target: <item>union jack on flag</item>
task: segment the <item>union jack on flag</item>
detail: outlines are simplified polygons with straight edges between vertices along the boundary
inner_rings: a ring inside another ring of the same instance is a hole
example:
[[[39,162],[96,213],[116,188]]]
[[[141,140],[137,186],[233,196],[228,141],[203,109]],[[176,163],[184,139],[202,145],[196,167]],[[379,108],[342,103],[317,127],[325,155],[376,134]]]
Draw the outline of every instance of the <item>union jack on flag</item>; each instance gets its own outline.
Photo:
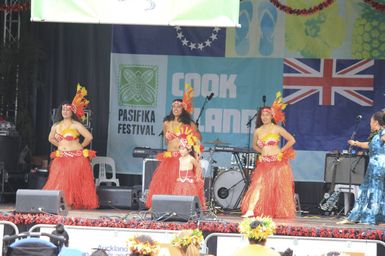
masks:
[[[294,104],[314,94],[318,94],[319,98],[319,105],[335,105],[335,95],[338,94],[362,106],[373,106],[374,102],[373,99],[363,94],[362,91],[374,91],[374,76],[372,68],[374,65],[374,60],[351,60],[325,59],[313,60],[303,59],[285,58],[284,63],[283,88],[287,90],[283,102],[290,104]]]

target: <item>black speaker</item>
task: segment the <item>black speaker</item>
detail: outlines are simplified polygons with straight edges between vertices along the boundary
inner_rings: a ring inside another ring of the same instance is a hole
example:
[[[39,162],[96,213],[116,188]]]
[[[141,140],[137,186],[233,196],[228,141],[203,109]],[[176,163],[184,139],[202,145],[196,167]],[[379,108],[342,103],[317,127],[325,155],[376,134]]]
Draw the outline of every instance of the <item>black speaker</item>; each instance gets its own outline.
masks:
[[[138,194],[136,190],[130,187],[125,187],[105,186],[97,186],[97,192],[99,199],[99,208],[120,208],[129,209],[138,208]]]
[[[335,170],[335,184],[349,184],[349,175],[351,175],[351,184],[355,185],[359,185],[363,182],[366,170],[368,163],[368,156],[364,155],[335,154],[327,153],[325,159],[325,164],[324,181],[327,183],[333,183],[333,170]]]
[[[63,194],[63,191],[57,190],[43,190],[23,189],[19,189],[16,193],[16,207],[15,211],[22,213],[49,213],[61,215],[67,215],[68,213]]]
[[[198,219],[202,216],[202,212],[200,202],[198,196],[192,196],[170,195],[153,195],[152,200],[152,206],[151,215],[153,220],[172,221],[186,221],[194,219]]]
[[[142,195],[145,195],[148,189],[153,175],[160,162],[159,160],[155,159],[144,159],[143,162],[142,181]]]

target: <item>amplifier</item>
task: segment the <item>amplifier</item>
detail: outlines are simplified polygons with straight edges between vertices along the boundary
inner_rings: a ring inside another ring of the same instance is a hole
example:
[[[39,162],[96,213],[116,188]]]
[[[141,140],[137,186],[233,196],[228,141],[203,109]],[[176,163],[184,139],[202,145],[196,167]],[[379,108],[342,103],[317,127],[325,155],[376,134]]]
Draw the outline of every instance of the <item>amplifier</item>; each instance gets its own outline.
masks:
[[[144,159],[143,161],[142,180],[142,196],[145,196],[148,189],[153,175],[160,162],[159,160],[155,159]]]
[[[324,181],[327,183],[333,183],[333,171],[335,168],[335,184],[349,184],[349,178],[351,178],[351,184],[355,185],[359,185],[363,182],[367,167],[368,163],[368,156],[364,155],[359,155],[339,154],[327,153],[325,159],[325,164]]]

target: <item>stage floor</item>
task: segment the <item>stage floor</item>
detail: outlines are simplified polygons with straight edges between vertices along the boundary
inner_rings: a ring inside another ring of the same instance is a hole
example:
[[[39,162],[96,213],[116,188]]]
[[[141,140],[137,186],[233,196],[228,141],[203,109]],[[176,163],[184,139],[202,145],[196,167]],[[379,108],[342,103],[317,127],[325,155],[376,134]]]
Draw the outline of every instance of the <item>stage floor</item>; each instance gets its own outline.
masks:
[[[274,219],[277,225],[307,228],[318,228],[347,229],[351,228],[358,229],[370,230],[372,229],[385,231],[385,225],[352,224],[346,225],[336,224],[346,217],[342,215],[338,217],[334,216],[330,216],[310,214],[302,214],[302,216],[298,216],[293,219]],[[119,218],[127,220],[134,219],[144,221],[150,220],[151,215],[149,211],[143,211],[124,209],[113,209],[78,210],[69,209],[67,217],[72,218],[86,218],[90,219],[109,218]],[[242,221],[241,213],[233,211],[222,211],[215,214],[205,212],[201,219],[202,221],[236,223]],[[8,204],[0,204],[0,211],[2,214],[15,212],[15,204]]]

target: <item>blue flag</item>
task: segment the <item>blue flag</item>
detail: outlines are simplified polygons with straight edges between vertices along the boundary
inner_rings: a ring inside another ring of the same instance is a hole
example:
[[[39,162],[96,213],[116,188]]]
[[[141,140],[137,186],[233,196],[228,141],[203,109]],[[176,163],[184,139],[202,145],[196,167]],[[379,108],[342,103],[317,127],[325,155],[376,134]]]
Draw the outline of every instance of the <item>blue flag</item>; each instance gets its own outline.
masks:
[[[112,53],[119,53],[141,54],[160,55],[176,55],[199,56],[211,56],[224,57],[225,53],[225,48],[226,30],[222,28],[196,28],[156,26],[124,26],[115,25],[113,28],[113,40]]]
[[[366,60],[316,59],[300,59],[286,58],[284,62],[283,84],[284,90],[284,101],[288,103],[286,127],[295,135],[297,141],[296,148],[302,150],[342,150],[348,147],[347,140],[351,138],[356,126],[357,130],[355,138],[365,142],[370,132],[369,121],[373,113],[384,108],[385,77],[380,70],[384,61]]]

